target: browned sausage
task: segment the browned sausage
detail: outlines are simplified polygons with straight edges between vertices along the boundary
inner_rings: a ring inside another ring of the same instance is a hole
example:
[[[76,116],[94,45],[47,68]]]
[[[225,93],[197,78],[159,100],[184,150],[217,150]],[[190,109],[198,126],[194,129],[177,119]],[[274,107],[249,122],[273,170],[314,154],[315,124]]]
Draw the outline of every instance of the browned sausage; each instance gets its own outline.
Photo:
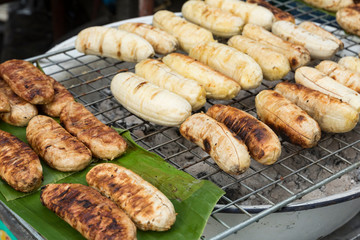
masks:
[[[97,240],[112,239],[123,239],[129,240],[136,239],[136,227],[129,218],[116,204],[106,197],[101,195],[99,192],[92,188],[81,184],[74,184],[65,183],[61,184],[48,184],[42,189],[40,197],[41,203],[46,207],[57,214],[61,218],[82,234],[85,238]]]
[[[26,129],[26,136],[29,143],[37,154],[45,160],[48,165],[60,171],[78,171],[83,169],[90,164],[92,158],[91,151],[81,142],[75,137],[70,134],[53,119],[47,116],[39,115],[31,119]]]
[[[26,144],[16,137],[4,131],[0,130],[0,174],[1,178],[9,184],[13,188],[18,191],[25,192],[30,192],[36,189],[41,185],[43,177],[43,173],[41,164],[39,159],[35,152]]]
[[[224,105],[215,104],[207,111],[207,115],[208,115],[218,121],[223,123],[230,129],[238,135],[245,143],[248,148],[250,155],[257,161],[263,164],[270,165],[277,161],[281,153],[281,145],[279,140],[276,134],[265,124],[249,114],[243,111],[236,108]]]
[[[107,126],[99,120],[89,111],[81,104],[76,102],[69,102],[63,109],[61,113],[60,118],[61,123],[65,126],[66,130],[75,136],[87,146],[91,151],[95,157],[102,159],[107,159],[112,160],[117,157],[118,157],[124,153],[127,147],[126,141],[113,129]]]
[[[10,60],[0,64],[0,74],[3,79],[7,82],[12,90],[19,96],[25,100],[33,104],[45,104],[50,102],[53,100],[54,92],[53,83],[50,77],[45,74],[29,62],[22,60]]]

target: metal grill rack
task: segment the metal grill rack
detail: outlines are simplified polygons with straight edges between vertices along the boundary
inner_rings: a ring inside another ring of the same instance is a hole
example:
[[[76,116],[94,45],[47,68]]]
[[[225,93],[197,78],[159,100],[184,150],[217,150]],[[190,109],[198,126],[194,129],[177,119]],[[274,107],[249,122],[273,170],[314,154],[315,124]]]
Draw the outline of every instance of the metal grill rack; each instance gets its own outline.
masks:
[[[319,188],[345,174],[357,169],[360,165],[360,126],[356,127],[352,132],[343,134],[323,134],[318,146],[311,149],[302,149],[281,139],[283,153],[278,161],[272,166],[264,166],[253,161],[249,170],[240,176],[233,176],[221,171],[209,156],[198,147],[182,138],[177,128],[163,127],[152,124],[141,119],[125,110],[112,96],[109,87],[111,80],[116,73],[123,71],[134,71],[134,63],[119,62],[111,59],[94,56],[84,56],[71,47],[29,59],[29,61],[38,61],[45,72],[66,86],[76,99],[94,113],[100,120],[109,125],[129,130],[134,140],[143,147],[158,154],[177,168],[188,173],[197,178],[211,180],[226,192],[213,212],[212,217],[222,224],[226,230],[212,239],[221,239],[243,228],[297,200],[314,190]],[[336,22],[335,17],[324,12],[310,7],[299,1],[274,1],[269,2],[294,15],[298,21],[306,20],[316,22],[342,40],[345,45],[345,49],[339,52],[334,58],[334,61],[343,56],[356,56],[360,51],[360,38],[350,35],[346,35]],[[208,100],[204,108],[199,111],[205,111],[212,105],[218,103],[226,104],[236,107],[256,116],[256,110],[254,104],[254,99],[257,93],[264,89],[272,89],[278,82],[263,81],[262,85],[257,90],[243,91],[234,99],[229,101],[220,101]],[[230,226],[217,216],[217,213],[235,210],[248,216],[247,220]],[[263,205],[270,205],[267,209],[257,213],[248,212],[244,206],[253,202]],[[283,198],[275,200],[269,192],[278,192]],[[321,177],[307,174],[312,168],[317,173],[322,173]],[[289,73],[286,79],[293,82],[293,73]],[[235,193],[240,191],[240,197]]]

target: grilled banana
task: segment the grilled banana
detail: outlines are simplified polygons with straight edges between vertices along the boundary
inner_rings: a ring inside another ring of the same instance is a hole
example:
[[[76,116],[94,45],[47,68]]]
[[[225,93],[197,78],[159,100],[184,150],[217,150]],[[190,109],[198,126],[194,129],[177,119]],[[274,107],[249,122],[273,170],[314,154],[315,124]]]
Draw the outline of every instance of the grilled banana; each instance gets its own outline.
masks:
[[[360,113],[360,95],[355,91],[345,86],[331,78],[314,68],[308,67],[302,67],[297,69],[295,73],[295,80],[296,82],[312,89],[317,90],[321,92],[337,98],[344,102],[348,103],[352,106]]]
[[[335,62],[327,60],[324,60],[317,65],[316,68],[318,70],[332,78],[338,82],[350,88],[359,93],[360,93],[360,73],[355,72],[351,70],[347,69],[343,66]]]
[[[360,26],[359,21],[360,23],[360,2],[357,1],[357,4],[353,4],[343,8],[339,9],[336,14],[336,19],[339,25],[346,31],[355,35],[360,36]]]
[[[173,70],[186,77],[195,80],[205,88],[207,98],[220,99],[231,99],[235,97],[239,92],[241,88],[239,84],[234,80],[217,71],[202,63],[188,56],[178,53],[172,53],[162,58],[162,61]]]
[[[336,37],[331,33],[322,28],[314,23],[309,21],[304,21],[298,25],[299,27],[304,28],[304,29],[325,39],[328,39],[335,42],[339,45],[339,48],[340,50],[344,48],[344,44],[341,40]]]
[[[263,78],[262,70],[258,64],[249,56],[235,49],[224,44],[213,42],[204,42],[199,44],[192,48],[189,54],[191,58],[192,57],[222,73],[231,78],[237,81],[240,85],[242,89],[253,89],[259,86]]]
[[[86,178],[87,183],[92,187],[96,189],[104,195],[108,197],[118,205],[128,215],[138,228],[144,231],[165,231],[171,228],[176,219],[176,213],[173,205],[165,195],[152,185],[130,170],[118,165],[110,163],[103,163],[94,167],[87,173]]]
[[[303,1],[313,6],[330,11],[335,12],[342,8],[347,6],[353,3],[355,1],[353,0],[305,0]]]
[[[304,65],[308,64],[311,59],[309,51],[305,47],[287,42],[261,27],[253,24],[245,24],[242,35],[246,37],[250,38],[261,43],[270,48],[278,52],[284,54],[288,58],[290,65],[293,70]]]
[[[141,37],[135,34],[125,31],[113,28],[106,27],[100,26],[90,27],[83,30],[78,34],[75,42],[75,46],[78,51],[85,54],[96,55],[117,59],[122,61],[133,62],[137,62],[152,56],[154,55],[154,50],[150,43]]]
[[[294,16],[289,13],[282,10],[272,5],[268,2],[264,0],[247,0],[246,2],[250,3],[254,3],[258,5],[266,8],[272,12],[273,13],[276,20],[277,21],[283,20],[288,21],[295,23],[295,19]]]
[[[237,35],[229,39],[228,45],[237,49],[245,53],[254,59],[260,66],[262,70],[265,79],[272,81],[274,80],[278,80],[284,77],[290,70],[290,65],[288,59],[284,55],[273,50],[258,42],[243,36]]]
[[[272,28],[272,32],[276,35],[289,42],[303,46],[308,49],[312,58],[317,59],[330,59],[338,51],[339,47],[338,43],[334,41],[329,39],[325,39],[320,36],[310,32],[303,28],[299,27],[291,22],[285,21],[278,21],[273,24]]]
[[[210,155],[219,167],[224,171],[230,174],[240,174],[246,171],[250,165],[250,157],[246,146],[243,141],[233,136],[233,134],[224,124],[217,121],[203,113],[197,113],[186,119],[187,120],[180,125],[180,132],[183,137],[199,146]]]
[[[216,104],[209,108],[206,114],[218,121],[224,123],[227,127],[238,135],[245,143],[248,148],[250,155],[257,161],[263,164],[269,165],[275,163],[279,157],[281,153],[281,145],[277,135],[265,124],[249,114],[243,111],[236,108],[224,105]]]
[[[350,131],[355,127],[359,119],[359,114],[352,106],[336,98],[304,86],[303,85],[286,82],[284,82],[277,84],[275,91],[276,91],[308,113],[313,118],[317,121],[321,129],[326,132],[337,133],[342,133]]]
[[[197,44],[201,42],[214,41],[213,36],[211,32],[205,29],[187,21],[181,17],[177,16],[172,12],[166,10],[162,10],[155,13],[153,17],[153,25],[167,32],[176,37],[179,42],[180,46],[185,52],[189,52],[192,47]]]
[[[209,30],[215,35],[223,37],[230,37],[236,35],[240,33],[244,24],[243,19],[220,9],[204,3],[203,1],[188,1],[183,4],[182,9],[182,16],[189,21],[199,25]]]
[[[255,97],[255,103],[257,114],[261,121],[262,121],[271,127],[275,131],[285,136],[291,142],[305,148],[310,148],[316,145],[321,137],[321,131],[317,122],[304,111],[277,92],[270,90],[263,90]]]
[[[157,124],[167,126],[179,126],[191,113],[191,104],[183,98],[167,90],[160,88],[155,85],[148,82],[144,79],[130,72],[125,72],[115,75],[111,82],[111,91],[112,93],[119,103],[132,113],[144,119]]]
[[[156,52],[164,55],[174,51],[177,49],[179,44],[176,38],[170,34],[160,29],[149,24],[143,23],[128,22],[120,25],[117,29],[123,30],[134,33],[142,37],[150,43],[153,47]]]
[[[1,89],[0,91],[0,113],[7,112],[9,112],[11,109],[11,107],[8,99],[6,95],[4,94],[6,93],[1,92]]]
[[[195,111],[203,107],[206,101],[206,91],[199,83],[194,80],[186,78],[172,70],[165,64],[158,60],[154,59],[146,59],[136,64],[135,68],[135,72],[138,76],[142,77],[151,83],[168,90],[182,97],[188,101],[192,107],[193,110]]]
[[[252,23],[258,25],[267,29],[271,29],[271,27],[275,19],[273,13],[267,9],[258,5],[236,0],[205,0],[205,4],[219,8],[243,19],[245,23]]]
[[[360,59],[357,57],[349,56],[345,56],[347,57],[342,57],[338,62],[338,63],[346,68],[354,71],[360,73]]]

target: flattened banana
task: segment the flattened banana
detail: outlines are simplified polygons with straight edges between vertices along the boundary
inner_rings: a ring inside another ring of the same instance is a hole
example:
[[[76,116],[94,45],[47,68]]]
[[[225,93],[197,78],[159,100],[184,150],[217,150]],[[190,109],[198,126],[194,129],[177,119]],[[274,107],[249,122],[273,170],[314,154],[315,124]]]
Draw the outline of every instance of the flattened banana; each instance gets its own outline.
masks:
[[[239,92],[241,88],[239,84],[234,80],[202,63],[188,56],[178,53],[172,53],[162,58],[162,61],[171,68],[171,69],[188,78],[196,80],[199,83],[205,88],[206,92],[206,97],[214,99],[221,99],[225,100],[234,98]]]
[[[283,82],[276,85],[275,91],[276,91],[308,113],[312,117],[317,121],[321,129],[326,132],[337,133],[342,133],[350,131],[355,127],[359,119],[359,114],[352,106],[347,103],[343,102],[339,99],[309,88],[299,84],[295,84],[287,82]]]
[[[244,23],[243,19],[232,14],[228,12],[204,3],[203,1],[188,1],[183,4],[182,9],[182,13],[185,19],[189,21],[199,25],[209,30],[215,35],[223,37],[230,37],[241,33]]]
[[[321,131],[318,123],[303,110],[288,100],[280,94],[272,90],[263,90],[255,97],[255,103],[257,114],[261,121],[262,121],[271,127],[275,131],[285,136],[291,142],[305,148],[310,148],[315,146],[321,137]]]
[[[262,70],[255,60],[249,56],[231,47],[224,44],[213,42],[204,42],[197,45],[191,49],[189,56],[194,58],[218,71],[235,80],[239,83],[242,89],[252,89],[256,88],[260,85],[263,78]]]

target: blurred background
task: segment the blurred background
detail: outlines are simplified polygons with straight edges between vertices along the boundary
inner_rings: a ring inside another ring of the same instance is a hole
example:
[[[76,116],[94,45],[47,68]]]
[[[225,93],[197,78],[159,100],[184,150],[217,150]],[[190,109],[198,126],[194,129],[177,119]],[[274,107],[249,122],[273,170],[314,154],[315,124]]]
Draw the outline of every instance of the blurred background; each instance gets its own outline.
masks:
[[[82,29],[91,26],[102,25],[120,20],[142,16],[150,15],[159,10],[165,9],[176,12],[181,11],[181,7],[186,0],[20,0],[18,1],[0,1],[0,50],[1,62],[10,59],[23,59],[44,53],[53,46],[75,35]]]

